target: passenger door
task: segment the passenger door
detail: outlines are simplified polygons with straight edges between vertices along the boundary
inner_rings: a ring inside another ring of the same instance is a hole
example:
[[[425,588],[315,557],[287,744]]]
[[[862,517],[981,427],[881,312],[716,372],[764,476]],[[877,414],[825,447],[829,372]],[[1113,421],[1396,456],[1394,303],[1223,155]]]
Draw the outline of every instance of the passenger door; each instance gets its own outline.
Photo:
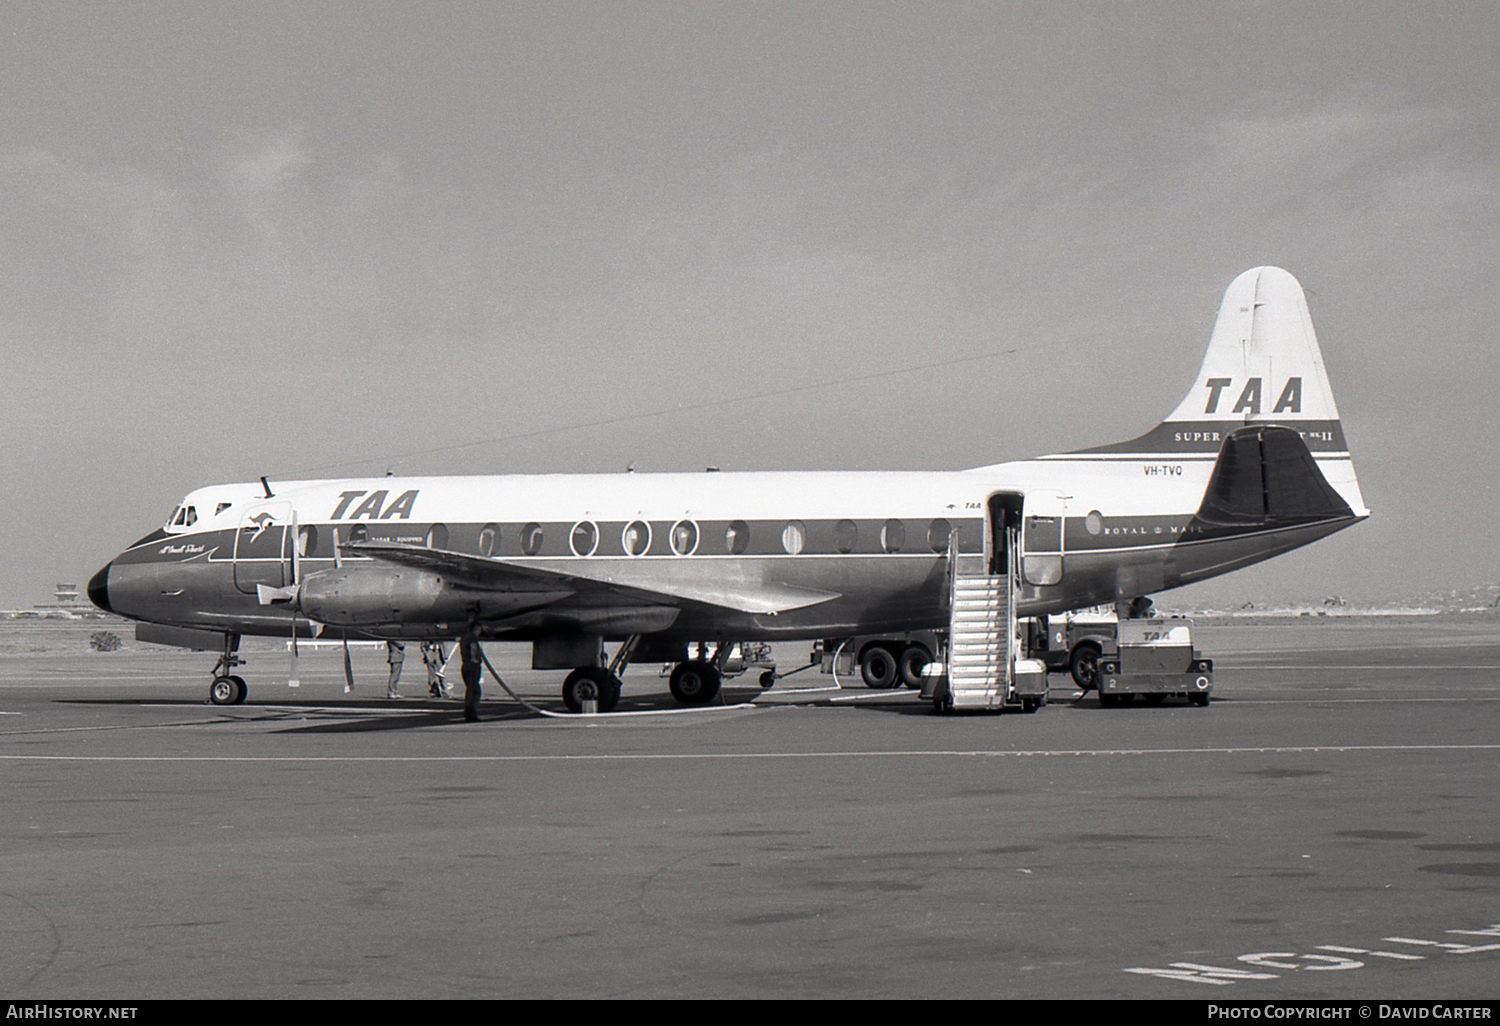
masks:
[[[235,539],[234,556],[234,575],[236,587],[244,593],[255,594],[257,584],[281,588],[288,583],[290,557],[289,540],[292,509],[289,501],[275,500],[249,505],[242,515]]]

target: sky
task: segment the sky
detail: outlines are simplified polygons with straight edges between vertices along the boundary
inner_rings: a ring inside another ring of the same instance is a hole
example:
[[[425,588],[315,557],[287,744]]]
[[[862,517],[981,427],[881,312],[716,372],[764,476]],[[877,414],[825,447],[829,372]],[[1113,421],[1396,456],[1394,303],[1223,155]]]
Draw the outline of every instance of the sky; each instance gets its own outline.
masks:
[[[0,543],[0,607],[48,600],[55,581],[83,581],[196,487],[228,481],[384,474],[804,469],[959,469],[1135,437],[1167,415],[1191,385],[1225,287],[1240,270],[1274,263],[1303,282],[1372,519],[1327,541],[1167,597],[1172,602],[1376,601],[1500,582],[1495,401],[1500,307],[1500,7],[1492,3],[589,3],[13,3],[0,4]]]

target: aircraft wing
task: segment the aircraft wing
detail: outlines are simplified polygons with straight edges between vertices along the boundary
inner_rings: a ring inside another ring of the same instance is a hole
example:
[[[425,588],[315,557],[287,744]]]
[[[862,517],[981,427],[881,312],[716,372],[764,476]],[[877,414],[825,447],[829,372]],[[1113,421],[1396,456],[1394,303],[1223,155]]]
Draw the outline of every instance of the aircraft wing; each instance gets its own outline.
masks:
[[[367,541],[343,543],[342,552],[445,574],[475,589],[502,591],[531,590],[539,584],[575,588],[581,584],[593,585],[589,590],[613,591],[637,599],[646,596],[657,602],[693,602],[747,614],[773,615],[824,603],[841,597],[840,593],[809,589],[764,580],[736,579],[731,572],[710,581],[676,581],[661,577],[636,579],[622,571],[618,562],[575,561],[565,569],[498,557],[487,557],[391,542]]]

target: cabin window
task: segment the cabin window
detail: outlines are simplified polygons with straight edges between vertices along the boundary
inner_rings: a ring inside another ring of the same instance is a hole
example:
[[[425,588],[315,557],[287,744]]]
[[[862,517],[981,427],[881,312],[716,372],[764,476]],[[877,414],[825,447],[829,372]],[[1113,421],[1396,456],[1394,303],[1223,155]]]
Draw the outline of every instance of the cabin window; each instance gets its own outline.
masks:
[[[361,523],[352,525],[349,532],[349,542],[363,542],[368,540],[369,533],[366,525]]]
[[[317,550],[319,535],[316,525],[302,525],[298,531],[298,556],[307,557],[313,555]]]
[[[883,524],[881,532],[881,542],[883,550],[888,553],[899,553],[905,544],[906,536],[904,524],[900,519],[889,519]]]
[[[732,555],[739,555],[747,551],[750,543],[750,527],[744,520],[736,520],[729,524],[726,530],[725,541],[726,551]]]
[[[1099,511],[1095,510],[1088,513],[1085,518],[1085,527],[1088,533],[1093,536],[1099,535],[1102,530],[1102,517]]]
[[[787,523],[782,534],[782,542],[784,550],[789,554],[794,555],[799,554],[805,546],[806,540],[806,527],[801,521],[794,520]]]
[[[650,547],[651,539],[651,529],[648,523],[641,521],[635,521],[626,526],[622,534],[622,545],[627,555],[638,556],[645,554]]]
[[[682,520],[675,524],[672,530],[670,538],[673,552],[680,556],[692,555],[697,547],[699,535],[697,526],[692,520]]]
[[[947,550],[952,529],[950,522],[943,518],[933,519],[929,527],[927,536],[929,546],[934,553],[942,553]]]
[[[434,524],[427,533],[425,540],[426,547],[430,549],[447,549],[449,541],[449,530],[444,524]]]
[[[539,553],[543,545],[544,533],[540,524],[532,522],[524,526],[521,532],[521,545],[523,553],[528,556],[534,556]]]
[[[837,522],[834,529],[835,545],[838,552],[845,554],[850,553],[857,547],[858,533],[857,525],[852,520],[844,519]]]
[[[598,539],[597,527],[592,522],[582,521],[574,525],[570,538],[570,544],[575,555],[582,556],[591,556],[597,547]]]
[[[486,557],[492,556],[495,550],[499,531],[498,526],[492,523],[484,526],[480,531],[478,545],[479,554]]]

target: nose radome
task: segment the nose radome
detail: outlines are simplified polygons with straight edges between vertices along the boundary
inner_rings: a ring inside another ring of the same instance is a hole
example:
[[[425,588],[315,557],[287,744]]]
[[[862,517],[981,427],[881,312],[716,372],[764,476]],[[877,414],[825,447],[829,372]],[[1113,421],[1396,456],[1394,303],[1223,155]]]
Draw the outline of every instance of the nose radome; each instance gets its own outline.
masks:
[[[108,577],[112,564],[107,564],[90,579],[87,589],[87,596],[94,605],[105,612],[113,612],[108,595]]]

